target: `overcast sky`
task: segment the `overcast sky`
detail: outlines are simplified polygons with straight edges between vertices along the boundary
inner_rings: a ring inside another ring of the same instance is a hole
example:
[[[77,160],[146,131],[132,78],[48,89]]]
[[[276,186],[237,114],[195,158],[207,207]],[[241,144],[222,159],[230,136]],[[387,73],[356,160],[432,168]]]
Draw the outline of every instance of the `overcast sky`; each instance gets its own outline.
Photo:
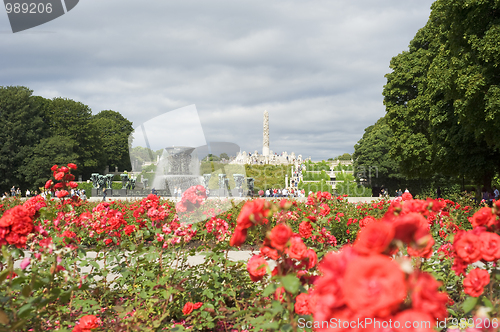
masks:
[[[74,9],[53,21],[22,32],[12,33],[5,9],[0,9],[0,86],[24,85],[45,98],[64,97],[85,103],[94,113],[110,109],[119,112],[138,126],[164,113],[195,104],[206,142],[234,142],[245,151],[262,151],[262,123],[264,109],[270,113],[270,149],[276,152],[288,151],[318,160],[354,152],[354,145],[362,136],[366,127],[373,124],[385,113],[382,94],[391,58],[406,49],[417,31],[425,25],[430,13],[431,0],[329,0],[325,1],[203,0],[154,0],[147,1],[115,0],[81,0]],[[169,135],[178,135],[174,127]]]

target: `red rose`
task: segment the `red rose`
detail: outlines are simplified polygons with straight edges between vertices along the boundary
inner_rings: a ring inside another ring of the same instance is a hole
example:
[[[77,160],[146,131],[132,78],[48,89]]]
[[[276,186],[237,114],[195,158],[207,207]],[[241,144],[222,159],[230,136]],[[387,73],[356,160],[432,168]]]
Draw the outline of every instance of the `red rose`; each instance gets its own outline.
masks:
[[[459,237],[459,239],[454,242],[454,246],[457,256],[461,258],[465,263],[473,263],[477,261],[481,258],[482,253],[481,252],[481,242],[479,241],[479,237],[475,235],[470,232],[466,232],[466,233]]]
[[[323,216],[327,216],[331,211],[330,207],[326,204],[324,204],[324,203],[320,205],[320,215]]]
[[[481,226],[491,226],[495,224],[496,219],[496,215],[492,213],[492,209],[488,207],[484,207],[479,210],[471,217],[470,222],[474,228]]]
[[[294,305],[295,313],[296,313],[300,315],[308,315],[310,314],[309,305],[309,294],[305,293],[300,293],[296,298],[295,307]]]
[[[290,258],[295,258],[293,259],[301,260],[304,256],[307,250],[307,248],[299,236],[293,236],[290,242],[290,246],[287,250],[287,254],[288,254]]]
[[[479,297],[483,292],[483,288],[490,283],[490,277],[488,272],[479,268],[475,268],[467,275],[463,282],[464,288],[464,292],[469,295],[473,297]]]
[[[495,261],[500,259],[500,237],[498,234],[487,232],[482,232],[479,236],[481,243],[481,250],[482,258],[486,261]]]
[[[56,192],[56,196],[59,198],[61,198],[65,197],[69,195],[68,191],[64,190],[59,190],[61,191]]]
[[[69,186],[74,189],[75,188],[79,187],[78,186],[78,183],[77,183],[73,181],[71,181],[70,183],[69,181]]]
[[[69,171],[68,167],[64,166],[62,166],[59,170],[59,172],[67,173]]]
[[[290,238],[293,233],[290,227],[284,224],[280,224],[278,225],[277,225],[271,230],[269,238],[270,238],[272,247],[273,247],[278,250],[283,251],[285,246],[288,242]]]
[[[410,246],[407,247],[407,251],[410,256],[415,257],[430,258],[433,254],[433,245],[435,244],[435,240],[433,239],[432,235],[429,234],[429,235],[420,239],[417,243],[418,248],[415,249]]]
[[[299,228],[299,233],[302,237],[307,239],[307,238],[311,237],[313,228],[310,222],[308,221],[304,221],[300,223]]]
[[[62,189],[64,187],[63,183],[57,183],[54,185],[54,189]]]
[[[376,221],[376,219],[374,217],[370,216],[366,216],[361,220],[359,221],[359,225],[361,228],[365,227],[372,222]]]
[[[260,251],[262,255],[271,259],[276,260],[279,258],[279,254],[277,250],[273,249],[266,245],[263,245],[260,249]]]
[[[33,223],[30,218],[30,220],[28,222],[21,220],[16,221],[11,227],[11,231],[19,234],[20,235],[27,235],[31,232],[33,231]]]
[[[406,192],[405,193],[404,192],[402,196],[401,196],[403,201],[407,201],[412,199],[414,197],[410,194],[412,193]]]
[[[434,320],[438,319],[443,320],[447,317],[447,310],[446,305],[448,301],[448,295],[443,292],[439,292],[438,290],[442,283],[437,282],[432,275],[424,272],[419,273],[415,273],[411,276],[410,287],[412,291],[411,297],[413,309],[426,313],[432,316]]]
[[[269,212],[269,203],[264,199],[255,199],[255,200],[247,202],[242,208],[239,215],[237,219],[237,223],[239,227],[246,228],[253,226],[253,224],[259,224],[264,223],[264,220],[267,216]]]
[[[57,172],[56,174],[55,172],[54,178],[59,181],[63,179],[65,174],[64,172]]]
[[[136,230],[136,227],[133,225],[129,225],[127,226],[123,229],[123,230],[125,234],[129,236],[130,235]]]
[[[80,321],[78,325],[83,332],[90,332],[92,328],[93,329],[99,327],[99,320],[96,316],[92,315],[87,315],[80,318]]]
[[[194,304],[190,302],[187,302],[183,308],[182,312],[183,312],[184,315],[189,315],[194,309]]]
[[[198,302],[193,305],[194,310],[199,309],[203,304],[203,302]]]
[[[347,267],[344,279],[343,288],[346,303],[351,310],[364,312],[368,316],[375,316],[386,317],[399,307],[406,297],[407,289],[405,281],[405,275],[397,263],[386,256],[378,255],[372,255],[368,256],[361,256],[350,261]]]
[[[267,269],[266,268],[268,265],[266,261],[262,256],[258,255],[254,255],[248,262],[247,266],[247,270],[249,273],[250,277],[252,281],[256,282],[262,279],[266,273]]]
[[[408,244],[419,239],[421,237],[429,234],[428,227],[428,222],[420,213],[412,212],[398,217],[394,220],[393,224],[395,231],[394,237]]]
[[[29,212],[24,206],[18,205],[6,211],[0,219],[0,227],[8,227],[14,224],[25,224],[29,223],[32,224],[32,220],[30,216]]]
[[[359,231],[357,238],[354,245],[354,248],[358,253],[366,255],[383,253],[386,250],[393,239],[395,232],[392,224],[385,222],[372,222],[365,227]]]
[[[5,238],[5,239],[9,244],[14,245],[18,248],[24,247],[26,243],[27,239],[27,237],[26,236],[22,236],[19,234],[14,232],[10,232]]]
[[[68,165],[67,163],[68,168],[73,169],[71,170],[75,170],[77,169],[77,165],[73,163],[69,163]]]
[[[53,182],[52,180],[48,180],[45,185],[45,189],[50,189],[51,185],[52,187]]]
[[[237,226],[230,241],[230,246],[239,246],[245,242],[247,233],[248,230],[246,228],[242,228]]]
[[[51,169],[54,173],[58,168],[58,165],[56,164],[52,166]]]
[[[309,269],[313,268],[317,264],[318,260],[316,253],[313,249],[310,249],[306,251],[302,259],[306,264],[306,268]]]
[[[312,222],[316,222],[317,220],[318,219],[314,216],[307,216],[307,220],[308,219]]]

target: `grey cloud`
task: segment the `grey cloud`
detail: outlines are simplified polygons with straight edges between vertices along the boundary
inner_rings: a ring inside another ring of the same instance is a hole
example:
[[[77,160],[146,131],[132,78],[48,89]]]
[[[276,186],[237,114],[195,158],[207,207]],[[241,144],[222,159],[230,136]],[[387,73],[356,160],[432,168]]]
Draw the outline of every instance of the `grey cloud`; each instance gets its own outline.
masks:
[[[322,160],[346,152],[351,152],[366,128],[384,114],[381,94],[391,57],[406,49],[410,40],[427,21],[432,1],[367,0],[351,1],[268,1],[192,0],[176,1],[86,0],[62,17],[39,27],[16,34],[0,33],[1,48],[0,85],[24,85],[33,89],[35,94],[50,98],[60,96],[74,99],[89,105],[95,113],[105,109],[118,111],[138,125],[163,113],[196,103],[207,141],[234,142],[247,151],[262,150],[262,114],[267,108],[271,118],[271,149],[277,152],[288,151]],[[6,17],[0,16],[0,30],[6,27]]]

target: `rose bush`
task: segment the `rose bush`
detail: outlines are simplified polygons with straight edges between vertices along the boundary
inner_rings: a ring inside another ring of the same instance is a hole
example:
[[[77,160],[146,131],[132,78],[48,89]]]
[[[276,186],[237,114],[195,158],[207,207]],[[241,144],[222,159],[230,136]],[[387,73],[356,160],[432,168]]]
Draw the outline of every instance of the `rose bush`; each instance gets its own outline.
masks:
[[[206,200],[203,188],[194,187],[187,191],[178,205],[153,195],[137,201],[86,202],[67,198],[63,191],[74,187],[71,172],[77,165],[53,166],[54,177],[45,186],[62,193],[46,200],[38,196],[25,201],[8,198],[0,207],[0,242],[3,248],[0,263],[0,292],[3,296],[0,311],[0,328],[22,331],[157,331],[166,330],[235,331],[280,331],[309,329],[300,321],[344,320],[369,318],[383,321],[430,320],[434,324],[446,318],[459,322],[461,318],[495,318],[499,311],[498,271],[496,265],[500,257],[499,214],[500,202],[492,207],[470,207],[466,201],[455,202],[441,199],[416,200],[407,195],[403,199],[356,204],[347,203],[344,197],[320,192],[311,194],[304,203],[299,201],[255,199],[246,202]],[[229,252],[242,247],[256,252],[248,262],[234,262],[229,259]],[[205,255],[205,264],[189,265],[188,257],[201,254]],[[328,330],[320,326],[311,326],[310,330]]]

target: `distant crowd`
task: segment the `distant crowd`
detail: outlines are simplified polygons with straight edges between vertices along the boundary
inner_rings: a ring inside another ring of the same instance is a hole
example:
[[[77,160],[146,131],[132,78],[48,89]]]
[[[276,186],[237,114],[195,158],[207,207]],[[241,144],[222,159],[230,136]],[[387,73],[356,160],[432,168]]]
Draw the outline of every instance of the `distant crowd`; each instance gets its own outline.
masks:
[[[33,191],[33,192],[28,189],[25,191],[25,195],[23,197],[21,189],[14,186],[10,189],[10,193],[4,192],[2,196],[2,200],[6,199],[10,197],[15,197],[19,198],[26,197],[26,198],[33,197],[39,195],[38,190]],[[87,198],[85,190],[75,189],[71,189],[69,193],[70,193],[70,197],[78,196],[81,200],[87,200]],[[39,193],[44,199],[48,196],[52,197],[56,197],[56,192],[52,192],[48,190],[44,189]]]
[[[272,189],[267,189],[265,192],[265,197],[305,197],[305,191],[303,188],[302,190],[295,188],[289,188],[291,189],[283,188],[284,189],[276,188],[270,188]]]

